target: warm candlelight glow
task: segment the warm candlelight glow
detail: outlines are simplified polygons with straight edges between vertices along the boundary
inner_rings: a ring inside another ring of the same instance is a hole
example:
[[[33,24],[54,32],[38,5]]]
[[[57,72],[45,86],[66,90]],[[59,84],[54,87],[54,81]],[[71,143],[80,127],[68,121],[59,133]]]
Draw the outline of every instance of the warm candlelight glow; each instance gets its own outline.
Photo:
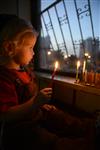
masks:
[[[55,74],[58,67],[58,61],[56,61],[55,64],[54,70],[52,76],[52,81],[54,78]]]
[[[79,69],[80,65],[80,61],[77,61],[77,71]]]
[[[57,70],[58,66],[58,61],[56,61],[55,64],[55,72]]]
[[[83,74],[85,72],[86,66],[86,61],[84,61],[83,64]]]
[[[54,67],[53,73],[52,74],[52,78],[51,82],[49,86],[52,87],[53,85],[54,78],[59,65],[58,61],[56,61]]]
[[[80,65],[80,61],[77,61],[77,65],[76,72],[76,83],[78,80],[78,73]]]

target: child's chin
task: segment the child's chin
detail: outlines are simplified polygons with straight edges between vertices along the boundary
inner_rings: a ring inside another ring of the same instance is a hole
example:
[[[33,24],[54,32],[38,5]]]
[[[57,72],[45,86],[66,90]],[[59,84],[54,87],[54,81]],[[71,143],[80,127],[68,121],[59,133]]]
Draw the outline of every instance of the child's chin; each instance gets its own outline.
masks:
[[[23,64],[24,65],[29,65],[32,61],[32,59],[28,61]]]
[[[25,63],[23,63],[22,66],[26,66],[29,65],[29,62]]]

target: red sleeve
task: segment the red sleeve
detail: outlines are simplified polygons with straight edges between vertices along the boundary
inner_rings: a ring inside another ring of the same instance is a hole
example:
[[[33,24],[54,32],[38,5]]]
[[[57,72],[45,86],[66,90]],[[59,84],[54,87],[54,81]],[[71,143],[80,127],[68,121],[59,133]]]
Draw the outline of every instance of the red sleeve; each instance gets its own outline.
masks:
[[[4,112],[7,111],[10,107],[18,104],[18,100],[15,88],[13,84],[14,83],[8,83],[5,81],[0,81],[0,112]]]

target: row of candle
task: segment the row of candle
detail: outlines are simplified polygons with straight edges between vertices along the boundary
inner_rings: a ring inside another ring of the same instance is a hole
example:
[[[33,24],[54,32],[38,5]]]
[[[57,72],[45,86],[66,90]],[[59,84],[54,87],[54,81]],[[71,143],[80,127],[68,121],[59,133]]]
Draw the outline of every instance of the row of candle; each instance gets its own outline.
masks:
[[[85,58],[85,59],[83,63],[83,71],[82,69],[83,75],[85,73],[86,69],[86,60],[91,58],[91,56],[87,53],[84,54]],[[79,59],[77,62],[76,73],[76,81],[77,83],[79,76],[78,78],[80,64],[80,63]],[[58,67],[58,61],[56,61],[55,64],[54,70],[52,76],[52,80],[53,80],[56,73],[56,71]],[[52,54],[50,53],[52,52],[48,52],[48,55]]]
[[[76,81],[74,82],[79,83],[80,83],[80,82],[86,85],[89,85],[94,86],[100,88],[100,73],[97,73],[92,71],[88,72],[86,68],[86,61],[83,62],[83,65],[81,77],[81,81],[79,81],[79,75],[80,61],[77,61],[76,75]]]
[[[86,84],[98,87],[100,87],[100,73],[96,73],[92,71],[91,72],[87,72],[86,67],[86,62],[84,59],[83,65],[81,77],[81,81],[79,82]],[[79,60],[77,61],[76,72],[76,81],[74,82],[78,83],[79,81],[79,69],[81,64]],[[52,74],[52,78],[51,85],[53,84],[53,81],[57,70],[59,65],[58,61],[56,61],[55,64],[54,69]]]
[[[80,82],[86,85],[89,85],[94,86],[100,88],[100,73],[92,72],[94,71],[88,72],[86,71],[83,76],[82,78],[82,82],[81,80]]]
[[[52,79],[53,81],[58,67],[59,65],[58,61],[56,61],[55,64],[54,69],[52,75]],[[77,61],[76,74],[76,81],[78,81],[79,75],[78,77],[79,73],[80,61]],[[86,61],[84,61],[83,66],[83,75],[85,73],[86,63]]]

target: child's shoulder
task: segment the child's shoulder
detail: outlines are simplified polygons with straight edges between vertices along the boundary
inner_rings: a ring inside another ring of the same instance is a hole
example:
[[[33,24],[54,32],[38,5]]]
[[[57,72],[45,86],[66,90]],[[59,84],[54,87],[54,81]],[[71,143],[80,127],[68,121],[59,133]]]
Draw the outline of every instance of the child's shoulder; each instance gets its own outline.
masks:
[[[2,66],[0,66],[0,80],[4,81],[3,80],[6,82],[11,82],[9,83],[14,82],[15,78],[14,74],[8,69]]]

